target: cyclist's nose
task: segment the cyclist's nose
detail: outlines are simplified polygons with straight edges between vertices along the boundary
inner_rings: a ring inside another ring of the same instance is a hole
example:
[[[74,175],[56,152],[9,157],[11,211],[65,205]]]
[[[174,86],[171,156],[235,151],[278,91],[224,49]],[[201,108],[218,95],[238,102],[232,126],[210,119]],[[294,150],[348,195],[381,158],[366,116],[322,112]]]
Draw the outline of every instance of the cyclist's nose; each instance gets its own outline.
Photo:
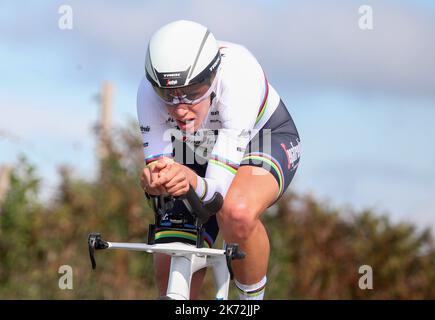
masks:
[[[179,104],[174,107],[174,114],[178,117],[184,117],[189,111],[188,106],[184,104]]]

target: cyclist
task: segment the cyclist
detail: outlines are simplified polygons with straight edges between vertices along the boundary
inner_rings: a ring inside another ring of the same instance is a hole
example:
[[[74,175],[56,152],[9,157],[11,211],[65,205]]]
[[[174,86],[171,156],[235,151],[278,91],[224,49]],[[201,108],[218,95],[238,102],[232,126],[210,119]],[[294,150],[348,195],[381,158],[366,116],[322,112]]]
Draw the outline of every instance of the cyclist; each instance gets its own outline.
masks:
[[[154,33],[149,42],[145,64],[146,74],[140,83],[137,98],[137,113],[142,134],[146,166],[141,175],[141,184],[147,196],[166,194],[177,196],[186,193],[190,183],[202,200],[209,200],[217,190],[224,196],[224,204],[221,210],[205,224],[207,246],[212,246],[220,229],[226,243],[238,243],[241,249],[247,253],[246,258],[233,263],[235,282],[241,299],[263,299],[270,248],[267,232],[260,219],[265,210],[277,201],[289,185],[294,175],[300,159],[299,134],[287,109],[278,94],[268,81],[261,67],[253,55],[243,46],[229,42],[217,41],[207,28],[195,22],[181,20],[167,24]],[[186,213],[187,209],[181,201],[176,201],[174,207],[156,234],[156,243],[181,241],[194,244],[195,235],[188,232],[170,231],[175,220],[170,217]],[[156,254],[154,260],[157,284],[161,295],[165,294],[170,264],[170,257]],[[201,270],[193,275],[191,297],[196,298],[206,270]]]

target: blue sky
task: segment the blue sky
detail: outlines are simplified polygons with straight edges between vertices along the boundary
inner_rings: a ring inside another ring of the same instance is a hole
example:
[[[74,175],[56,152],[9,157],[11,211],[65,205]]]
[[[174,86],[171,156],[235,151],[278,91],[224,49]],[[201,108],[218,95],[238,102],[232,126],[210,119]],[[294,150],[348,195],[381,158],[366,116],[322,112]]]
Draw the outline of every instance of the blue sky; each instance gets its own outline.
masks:
[[[157,1],[74,1],[27,1],[25,6],[13,1],[2,1],[0,13],[0,111],[0,164],[15,163],[18,154],[23,152],[38,165],[39,172],[44,178],[44,189],[47,195],[56,188],[56,168],[61,164],[70,164],[83,177],[91,176],[95,170],[93,127],[99,113],[95,98],[104,80],[110,80],[115,86],[113,121],[118,125],[136,117],[135,103],[137,85],[143,75],[145,50],[150,34],[164,23],[181,18],[195,20],[207,25],[218,39],[241,43],[252,51],[264,68],[270,81],[279,92],[294,118],[302,139],[302,161],[292,188],[305,193],[311,193],[335,206],[351,206],[358,209],[369,207],[390,214],[394,221],[403,220],[435,227],[435,128],[435,43],[433,39],[435,28],[435,5],[433,1],[311,1],[167,1],[163,4]],[[364,4],[372,5],[374,14],[374,31],[361,31],[358,27],[358,7]],[[58,29],[58,8],[67,3],[73,8],[74,28],[67,31]]]

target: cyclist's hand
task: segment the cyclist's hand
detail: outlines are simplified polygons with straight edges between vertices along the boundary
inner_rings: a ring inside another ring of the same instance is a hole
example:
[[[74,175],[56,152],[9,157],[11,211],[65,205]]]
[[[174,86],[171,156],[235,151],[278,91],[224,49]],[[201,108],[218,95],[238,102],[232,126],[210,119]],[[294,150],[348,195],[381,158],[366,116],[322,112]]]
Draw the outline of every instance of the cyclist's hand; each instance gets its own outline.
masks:
[[[159,179],[157,182],[164,187],[169,194],[173,196],[180,196],[187,193],[189,189],[189,182],[188,177],[185,172],[182,165],[175,162],[167,166],[159,172]]]
[[[165,187],[158,183],[159,174],[163,169],[163,171],[168,170],[167,168],[173,161],[172,159],[164,158],[148,167],[144,168],[140,178],[140,182],[143,190],[149,194],[154,195],[161,195],[166,193]]]

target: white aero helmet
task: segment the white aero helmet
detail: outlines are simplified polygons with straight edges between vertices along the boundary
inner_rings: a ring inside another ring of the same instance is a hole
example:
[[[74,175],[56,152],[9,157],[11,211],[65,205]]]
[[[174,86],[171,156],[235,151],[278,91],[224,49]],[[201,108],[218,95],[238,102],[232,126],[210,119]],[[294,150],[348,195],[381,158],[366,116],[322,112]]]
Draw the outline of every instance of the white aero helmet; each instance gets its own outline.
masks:
[[[202,25],[195,22],[183,20],[179,20],[168,24],[162,27],[154,33],[149,42],[145,64],[146,76],[152,85],[155,91],[158,95],[165,103],[173,105],[181,103],[191,104],[195,104],[209,96],[212,92],[214,87],[213,84],[221,59],[218,43],[210,31]]]

